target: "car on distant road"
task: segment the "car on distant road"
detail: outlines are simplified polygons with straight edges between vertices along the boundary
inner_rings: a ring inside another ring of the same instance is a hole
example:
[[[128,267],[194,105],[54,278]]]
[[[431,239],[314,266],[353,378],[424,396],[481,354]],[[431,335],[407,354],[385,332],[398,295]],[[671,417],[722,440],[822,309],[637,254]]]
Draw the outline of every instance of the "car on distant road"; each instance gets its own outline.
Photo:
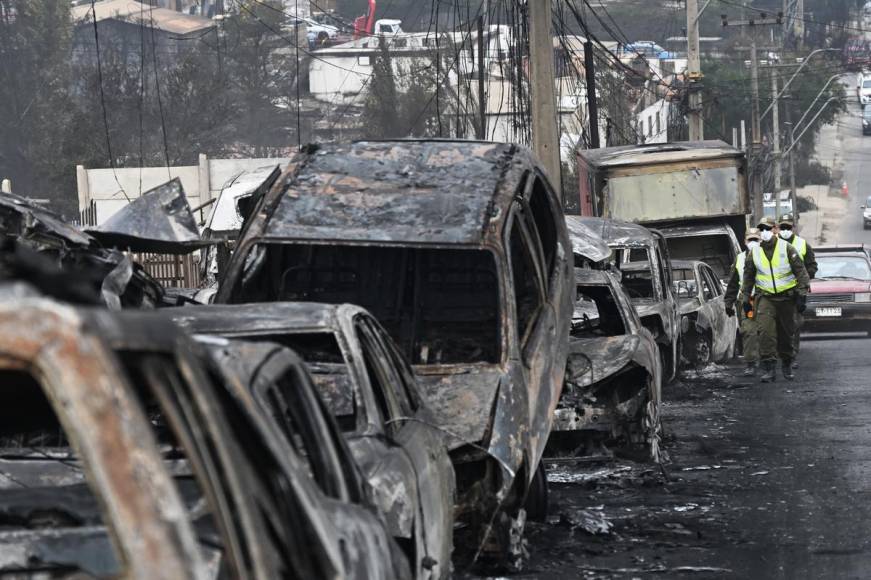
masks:
[[[672,267],[674,279],[673,285],[679,300],[681,316],[682,343],[683,347],[682,358],[687,364],[703,366],[710,362],[719,362],[733,358],[737,325],[737,317],[726,315],[724,305],[724,288],[717,275],[708,264],[698,261],[682,261],[672,260]]]
[[[871,100],[871,73],[866,72],[860,74],[857,86],[857,94],[860,105],[864,108]]]
[[[871,196],[869,196],[866,201],[866,204],[860,207],[863,211],[863,229],[868,229],[871,224]]]
[[[838,332],[871,331],[871,259],[868,248],[862,244],[852,245],[841,244],[836,246],[823,246],[814,249],[819,268],[815,278],[811,283],[811,292],[808,296],[808,301],[803,330],[815,332]]]
[[[629,55],[634,54],[640,55],[648,58],[661,59],[669,59],[676,58],[676,53],[671,52],[652,41],[638,41],[625,45],[624,52]]]

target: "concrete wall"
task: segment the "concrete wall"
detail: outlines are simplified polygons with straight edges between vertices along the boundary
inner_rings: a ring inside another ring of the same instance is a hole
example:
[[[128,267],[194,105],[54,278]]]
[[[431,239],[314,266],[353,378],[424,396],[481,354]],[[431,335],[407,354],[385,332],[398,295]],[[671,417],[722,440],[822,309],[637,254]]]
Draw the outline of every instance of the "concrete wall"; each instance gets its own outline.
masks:
[[[88,169],[77,165],[77,185],[80,211],[88,207],[93,200],[96,204],[97,224],[101,224],[127,203],[149,190],[177,177],[181,180],[189,204],[194,208],[218,197],[222,189],[230,184],[242,172],[272,164],[279,164],[283,167],[289,162],[289,158],[217,159],[209,159],[201,153],[198,165],[173,167],[119,168],[114,171],[110,168]]]

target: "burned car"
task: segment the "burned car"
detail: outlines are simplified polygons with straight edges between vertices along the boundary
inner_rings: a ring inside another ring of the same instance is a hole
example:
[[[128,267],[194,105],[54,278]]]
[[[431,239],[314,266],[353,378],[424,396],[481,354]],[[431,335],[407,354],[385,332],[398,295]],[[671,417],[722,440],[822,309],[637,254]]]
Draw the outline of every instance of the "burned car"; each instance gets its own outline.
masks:
[[[415,368],[439,428],[451,434],[451,455],[458,476],[457,517],[498,544],[501,554],[511,552],[524,518],[523,498],[541,492],[536,475],[562,385],[572,307],[571,251],[558,199],[527,149],[512,144],[436,141],[405,141],[310,147],[296,156],[271,191],[259,200],[245,225],[215,301],[226,303],[297,301],[359,304],[376,316]]]
[[[726,315],[724,303],[724,288],[716,272],[705,262],[673,260],[672,265],[674,280],[673,284],[680,303],[683,357],[687,364],[703,366],[710,362],[720,362],[733,359],[738,324],[737,317]]]
[[[629,449],[643,447],[650,458],[659,461],[661,383],[662,375],[658,349],[654,338],[642,324],[617,275],[611,271],[575,268],[577,300],[573,317],[565,384],[555,415],[554,425],[548,444],[548,455],[598,454],[603,447]]]
[[[0,447],[5,477],[0,487],[4,526],[0,539],[5,556],[0,567],[7,572],[150,578],[379,578],[410,577],[406,560],[372,509],[354,503],[353,496],[329,495],[310,477],[303,462],[282,447],[263,417],[248,407],[226,383],[206,351],[173,326],[146,313],[114,314],[104,310],[74,309],[35,295],[32,289],[16,285],[5,289],[0,306],[0,393],[4,398]]]
[[[671,260],[696,261],[702,261],[712,268],[720,280],[728,281],[737,257],[742,250],[735,232],[730,224],[715,221],[710,223],[699,223],[662,226],[657,229],[666,237]]]
[[[444,434],[434,426],[434,419],[419,391],[413,371],[379,323],[364,309],[350,305],[328,305],[308,303],[274,303],[236,306],[219,305],[166,310],[176,323],[192,333],[261,342],[269,341],[291,347],[305,362],[317,388],[346,438],[356,460],[368,478],[380,510],[385,515],[389,530],[407,550],[418,578],[449,576],[453,533],[454,472],[448,454]]]
[[[622,274],[622,283],[633,304],[643,324],[653,335],[659,348],[664,380],[669,381],[675,378],[679,367],[681,347],[680,318],[677,300],[673,292],[671,268],[668,251],[664,236],[658,232],[633,223],[592,217],[566,216],[566,222],[575,221],[598,233],[613,251],[612,261]]]

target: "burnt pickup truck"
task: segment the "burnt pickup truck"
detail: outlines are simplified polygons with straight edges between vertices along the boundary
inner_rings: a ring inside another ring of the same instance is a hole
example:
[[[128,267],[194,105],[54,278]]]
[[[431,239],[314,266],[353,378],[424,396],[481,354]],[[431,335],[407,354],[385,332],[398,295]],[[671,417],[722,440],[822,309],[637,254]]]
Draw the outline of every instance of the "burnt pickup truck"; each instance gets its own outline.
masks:
[[[600,218],[566,216],[566,222],[576,222],[599,234],[612,251],[611,259],[622,275],[622,283],[645,328],[654,336],[659,349],[664,380],[669,381],[675,378],[680,364],[681,334],[679,306],[672,287],[672,274],[667,245],[663,235],[657,231],[632,223]]]
[[[478,142],[371,142],[311,147],[296,156],[271,190],[254,203],[216,298],[217,303],[293,301],[359,304],[375,315],[416,370],[426,398],[440,428],[451,434],[451,455],[457,475],[458,498],[456,516],[479,534],[473,545],[514,558],[519,553],[525,498],[542,493],[543,477],[536,477],[563,381],[573,300],[572,253],[559,201],[530,152],[521,146]]]

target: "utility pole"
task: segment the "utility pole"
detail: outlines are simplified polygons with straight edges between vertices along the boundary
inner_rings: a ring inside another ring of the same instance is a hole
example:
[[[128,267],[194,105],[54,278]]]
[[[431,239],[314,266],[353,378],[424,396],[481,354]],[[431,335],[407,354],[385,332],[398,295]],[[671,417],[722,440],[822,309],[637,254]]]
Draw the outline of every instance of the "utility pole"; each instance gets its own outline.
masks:
[[[486,115],[487,107],[487,98],[485,93],[484,48],[484,21],[483,16],[479,16],[477,23],[478,41],[477,43],[478,47],[478,98],[480,123],[478,127],[477,138],[480,140],[485,140],[487,136],[487,119]]]
[[[756,223],[764,215],[763,208],[763,173],[761,165],[762,142],[761,133],[761,122],[759,100],[759,88],[757,46],[757,32],[761,26],[781,26],[782,16],[780,12],[776,18],[769,18],[763,12],[759,18],[730,22],[726,15],[722,15],[722,26],[736,26],[750,29],[751,77],[752,105],[750,161],[751,181],[750,181],[753,212],[753,219]]]
[[[529,0],[527,4],[529,25],[531,109],[533,149],[546,171],[552,185],[561,193],[561,169],[555,98],[554,90],[555,84],[553,43],[551,29],[551,0]]]
[[[791,105],[788,100],[785,105],[785,111],[786,120],[785,124],[787,133],[790,137],[790,146],[788,152],[788,156],[790,197],[792,202],[793,212],[793,217],[797,228],[800,217],[798,210],[794,158],[794,129],[791,114]]]
[[[688,125],[690,141],[699,141],[704,139],[704,133],[702,103],[702,96],[700,83],[702,78],[700,58],[699,27],[699,21],[698,0],[686,0],[687,12],[687,53],[688,57],[687,70],[689,85],[689,102]]]
[[[598,120],[598,112],[595,75],[594,54],[593,42],[587,39],[584,44],[585,77],[590,131],[590,140],[591,148],[596,149],[600,147],[600,140]]]
[[[780,139],[780,124],[779,119],[778,92],[777,69],[773,67],[770,70],[771,73],[773,106],[773,127],[772,131],[773,139],[774,177],[775,213],[775,219],[780,219],[781,215],[781,201],[780,196],[782,176],[781,173],[781,161],[780,156],[781,152]]]

